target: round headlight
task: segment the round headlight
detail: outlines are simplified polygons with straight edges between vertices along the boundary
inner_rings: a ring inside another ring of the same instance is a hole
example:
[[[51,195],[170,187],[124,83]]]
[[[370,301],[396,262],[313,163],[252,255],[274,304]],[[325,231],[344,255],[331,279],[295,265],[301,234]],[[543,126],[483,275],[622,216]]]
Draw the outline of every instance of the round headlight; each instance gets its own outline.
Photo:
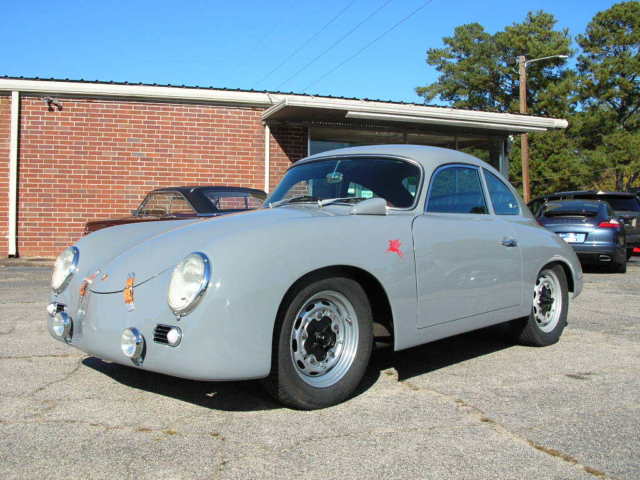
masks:
[[[60,293],[65,289],[77,267],[79,259],[79,251],[77,247],[73,246],[64,250],[57,258],[54,265],[51,283],[51,287],[56,293]]]
[[[183,316],[192,311],[197,305],[207,288],[209,284],[211,272],[210,262],[207,256],[200,252],[194,252],[185,257],[174,269],[171,279],[168,292],[168,303],[170,307],[176,315]]]
[[[57,312],[54,316],[49,318],[49,326],[50,332],[52,332],[54,336],[67,342],[70,342],[73,334],[73,323],[70,316],[65,312]]]
[[[121,349],[124,355],[137,363],[142,363],[142,358],[144,354],[145,346],[144,338],[138,329],[132,327],[124,330],[121,336]]]

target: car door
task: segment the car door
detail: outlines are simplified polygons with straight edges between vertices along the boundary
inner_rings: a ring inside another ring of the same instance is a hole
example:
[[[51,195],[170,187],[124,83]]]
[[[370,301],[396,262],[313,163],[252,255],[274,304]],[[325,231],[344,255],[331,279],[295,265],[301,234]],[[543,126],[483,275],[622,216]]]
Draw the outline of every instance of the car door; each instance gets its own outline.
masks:
[[[479,167],[463,164],[442,166],[433,174],[428,193],[425,212],[415,218],[413,225],[418,302],[418,328],[427,327],[502,309],[520,305],[522,301],[521,281],[522,271],[522,262],[517,240],[513,238],[511,226],[490,210]]]

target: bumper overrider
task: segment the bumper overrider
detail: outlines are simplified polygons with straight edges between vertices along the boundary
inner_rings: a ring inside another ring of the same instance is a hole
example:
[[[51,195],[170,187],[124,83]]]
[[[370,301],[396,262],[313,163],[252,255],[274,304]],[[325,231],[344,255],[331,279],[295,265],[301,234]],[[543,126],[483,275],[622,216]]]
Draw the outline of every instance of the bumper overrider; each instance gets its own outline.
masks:
[[[224,380],[257,378],[267,376],[270,365],[264,358],[248,355],[236,347],[243,342],[238,328],[229,328],[233,315],[233,305],[240,302],[220,294],[219,284],[214,284],[206,255],[197,253],[206,270],[197,289],[188,289],[171,299],[170,288],[176,289],[176,271],[180,266],[168,268],[145,280],[136,280],[133,272],[122,276],[120,290],[101,289],[101,279],[110,275],[99,270],[83,278],[73,278],[63,291],[53,292],[47,310],[49,332],[53,338],[104,360],[179,377],[197,380]],[[195,300],[186,303],[184,295],[192,295]],[[114,277],[110,277],[110,287],[115,283]],[[194,273],[192,264],[189,273]]]

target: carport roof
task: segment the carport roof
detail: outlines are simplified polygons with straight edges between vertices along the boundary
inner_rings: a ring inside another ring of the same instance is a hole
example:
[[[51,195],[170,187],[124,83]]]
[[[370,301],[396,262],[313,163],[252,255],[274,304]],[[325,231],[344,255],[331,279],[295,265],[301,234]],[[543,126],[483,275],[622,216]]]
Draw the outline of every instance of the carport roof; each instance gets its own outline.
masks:
[[[373,101],[336,99],[313,97],[284,98],[263,112],[262,117],[263,121],[302,121],[342,123],[352,121],[372,121],[380,124],[395,125],[399,127],[416,126],[430,126],[491,131],[502,134],[533,132],[567,128],[567,120],[532,116],[457,109],[410,104],[401,104]]]
[[[49,79],[0,76],[0,91],[16,91],[30,94],[98,96],[160,100],[167,101],[216,103],[266,107],[261,119],[266,122],[327,122],[334,123],[369,122],[401,127],[436,127],[490,131],[503,134],[541,131],[567,128],[567,120],[524,115],[467,110],[399,102],[276,92],[206,87],[145,84],[139,83]]]

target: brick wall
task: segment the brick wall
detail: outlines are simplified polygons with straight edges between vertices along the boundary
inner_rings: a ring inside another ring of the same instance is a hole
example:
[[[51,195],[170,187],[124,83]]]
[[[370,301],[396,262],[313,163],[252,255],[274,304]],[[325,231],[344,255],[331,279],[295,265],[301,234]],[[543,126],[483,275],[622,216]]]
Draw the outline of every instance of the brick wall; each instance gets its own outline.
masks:
[[[8,177],[9,153],[10,147],[9,143],[10,129],[10,114],[11,96],[6,94],[0,94],[0,247],[1,257],[6,257],[8,245],[7,237],[8,233],[8,203],[9,181]]]
[[[19,157],[18,252],[20,256],[54,256],[78,239],[87,220],[111,218],[130,214],[148,191],[158,187],[191,184],[218,184],[264,188],[264,131],[260,118],[261,108],[171,103],[95,98],[58,98],[63,109],[50,112],[42,97],[22,94],[21,100]],[[270,189],[274,188],[289,165],[307,154],[307,127],[280,125],[272,128],[271,148]],[[7,255],[8,169],[10,116],[10,95],[0,93],[0,258]]]
[[[288,125],[271,126],[270,157],[270,192],[274,189],[291,163],[301,159],[307,156],[308,142],[307,138],[308,130],[306,126]]]
[[[65,247],[79,238],[85,221],[129,215],[148,191],[157,187],[190,184],[219,184],[264,188],[264,133],[259,108],[248,108],[101,99],[61,98],[62,110],[49,111],[41,96],[23,96],[21,107],[21,117],[19,174],[18,253],[22,256],[55,256]],[[297,127],[293,132],[278,129],[271,144],[272,165],[271,182],[274,186],[291,161],[301,158],[306,154],[306,129]],[[9,135],[0,131],[2,149]],[[4,103],[0,103],[0,130],[4,124],[2,120]]]

